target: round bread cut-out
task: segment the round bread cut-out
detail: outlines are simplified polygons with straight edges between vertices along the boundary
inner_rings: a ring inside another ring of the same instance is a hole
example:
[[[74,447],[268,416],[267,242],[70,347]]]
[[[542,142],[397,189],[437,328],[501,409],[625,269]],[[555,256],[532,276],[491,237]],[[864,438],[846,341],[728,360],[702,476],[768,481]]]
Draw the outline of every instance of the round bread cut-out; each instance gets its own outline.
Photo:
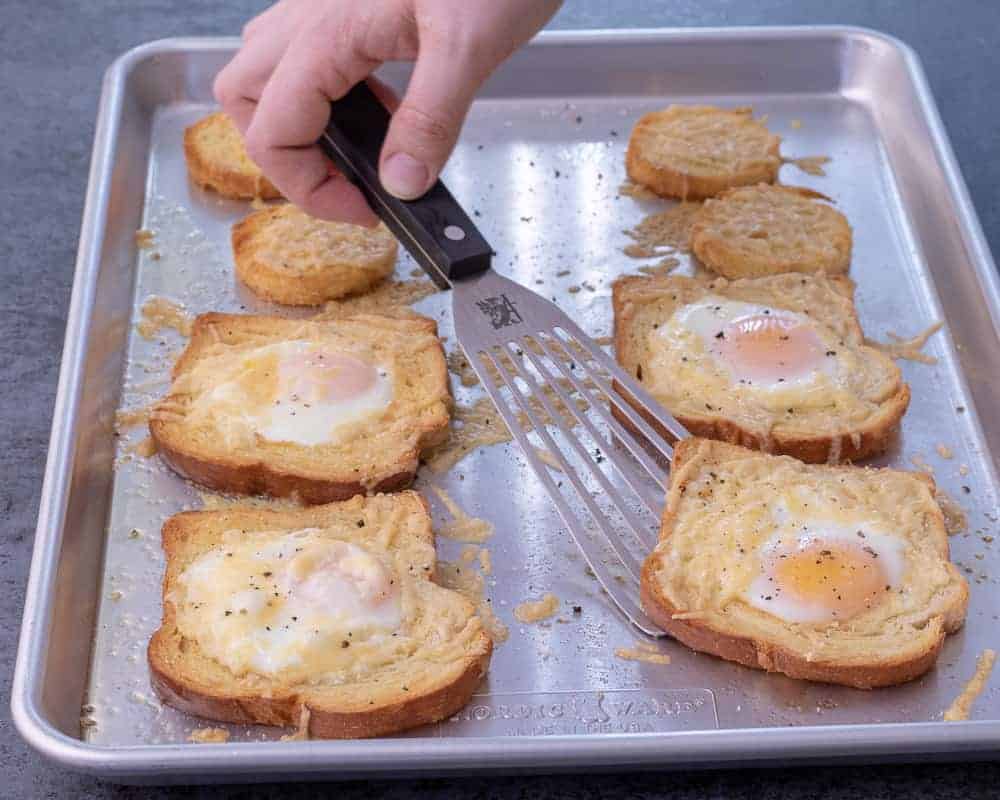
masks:
[[[852,231],[846,217],[827,203],[823,195],[804,188],[761,184],[756,186],[733,189],[714,199],[708,200],[697,214],[692,229],[692,250],[707,268],[727,278],[759,277],[789,272],[810,273],[844,273],[849,269],[852,247]]]
[[[345,223],[315,219],[289,203],[254,212],[233,227],[232,242],[237,277],[259,296],[282,304],[312,306],[348,295],[365,292],[393,272],[399,247],[396,240],[383,223],[371,228]]]
[[[781,138],[770,132],[764,124],[754,119],[750,108],[727,110],[709,106],[673,106],[644,115],[637,123],[630,137],[626,159],[627,172],[632,181],[643,185],[662,196],[690,200],[710,198],[732,187],[775,182],[781,163],[779,152]]]
[[[248,155],[244,146],[242,136],[229,116],[217,111],[184,130],[184,151],[189,174],[194,183],[231,199],[276,199],[281,197],[281,193],[264,175]]]

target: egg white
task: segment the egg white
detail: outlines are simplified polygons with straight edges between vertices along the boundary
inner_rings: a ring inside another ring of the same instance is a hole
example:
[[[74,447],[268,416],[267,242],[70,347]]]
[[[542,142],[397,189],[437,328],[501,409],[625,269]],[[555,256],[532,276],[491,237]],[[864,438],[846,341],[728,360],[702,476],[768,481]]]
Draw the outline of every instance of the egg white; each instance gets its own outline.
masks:
[[[666,326],[661,329],[660,339],[668,339],[676,334],[678,328],[695,335],[700,341],[702,351],[707,354],[717,369],[726,374],[730,382],[751,386],[761,391],[770,392],[778,391],[787,392],[814,385],[824,376],[835,376],[837,372],[836,360],[829,358],[823,358],[810,365],[811,369],[803,374],[786,376],[779,381],[756,380],[752,381],[740,380],[725,361],[716,354],[716,345],[723,329],[729,324],[742,318],[759,315],[792,321],[813,329],[813,323],[807,316],[788,310],[709,295],[698,302],[684,306],[675,312]]]
[[[263,346],[247,351],[239,361],[218,377],[216,384],[200,398],[197,404],[198,413],[214,415],[229,435],[234,425],[271,442],[290,442],[306,446],[338,443],[355,424],[376,416],[387,409],[393,400],[394,384],[390,369],[375,364],[376,377],[373,384],[357,395],[334,402],[318,397],[316,391],[305,395],[293,388],[310,378],[308,368],[302,368],[303,357],[322,349],[314,343],[304,340],[293,340]],[[276,358],[278,374],[275,393],[261,399],[247,391],[244,382],[255,365]]]
[[[399,584],[391,568],[374,554],[352,543],[321,536],[318,529],[301,529],[273,539],[228,535],[223,543],[196,558],[179,577],[173,601],[179,605],[178,620],[187,635],[196,638],[203,651],[238,675],[251,671],[267,676],[297,668],[319,673],[339,660],[352,644],[388,636],[401,626],[403,615]]]

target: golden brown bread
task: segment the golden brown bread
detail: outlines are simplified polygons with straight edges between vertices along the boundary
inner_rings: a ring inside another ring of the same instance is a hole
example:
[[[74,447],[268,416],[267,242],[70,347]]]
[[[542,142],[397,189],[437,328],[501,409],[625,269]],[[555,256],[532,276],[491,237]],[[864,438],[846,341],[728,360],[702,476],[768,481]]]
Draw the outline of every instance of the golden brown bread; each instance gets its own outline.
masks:
[[[825,196],[804,188],[760,184],[730,190],[706,201],[696,215],[692,228],[691,239],[693,252],[707,268],[725,277],[733,279],[791,272],[836,274],[846,272],[851,264],[852,232],[845,216],[827,204]]]
[[[354,738],[379,736],[447,718],[466,703],[488,668],[492,645],[470,603],[457,593],[433,584],[434,546],[427,506],[417,493],[403,492],[290,511],[242,508],[177,514],[165,522],[162,540],[167,562],[163,585],[163,620],[147,648],[152,684],[162,701],[189,714],[226,722],[290,726],[301,722],[303,706],[308,710],[308,736],[315,738]],[[236,674],[205,651],[197,636],[185,635],[183,628],[200,611],[185,608],[184,573],[192,564],[225,541],[238,543],[241,537],[254,537],[265,543],[302,529],[321,530],[319,535],[352,543],[381,560],[403,585],[404,623],[390,640],[392,651],[386,656],[383,641],[354,639],[354,648],[342,650],[343,665],[327,674],[314,674],[304,681],[252,671]]]
[[[290,203],[255,211],[233,226],[231,238],[237,277],[258,295],[271,301],[291,305],[319,305],[327,301],[368,290],[393,272],[398,250],[396,239],[382,223],[371,229],[346,223],[314,219]]]
[[[784,274],[754,279],[705,281],[682,276],[629,276],[620,279],[612,286],[616,358],[628,373],[636,376],[691,434],[796,457],[809,463],[844,462],[870,457],[886,450],[908,406],[910,392],[893,360],[866,345],[853,302],[853,282],[842,276]],[[672,342],[671,349],[653,353],[649,347],[654,333],[664,333],[676,311],[713,297],[736,302],[764,304],[810,319],[835,349],[826,352],[848,365],[827,394],[812,391],[807,402],[797,399],[774,408],[785,397],[797,398],[791,389],[771,397],[731,383],[704,353],[691,353],[693,335],[682,348]],[[622,424],[632,428],[626,417],[615,411]]]
[[[184,135],[184,153],[190,177],[197,185],[213,190],[223,196],[235,199],[280,199],[281,194],[247,155],[240,133],[230,118],[222,112],[214,112],[186,129]]]
[[[712,197],[732,187],[775,182],[780,166],[780,137],[768,131],[765,125],[754,119],[750,108],[728,110],[710,106],[690,106],[672,105],[663,110],[646,114],[636,123],[629,140],[626,156],[626,169],[631,180],[645,186],[661,196],[690,200]]]
[[[837,466],[804,465],[790,458],[770,456],[716,441],[690,437],[676,445],[659,544],[644,564],[641,585],[642,607],[661,628],[689,647],[752,667],[808,680],[866,688],[894,685],[916,678],[934,666],[946,636],[963,625],[968,603],[968,585],[948,558],[948,544],[942,512],[934,500],[934,482],[927,474]],[[818,521],[819,531],[839,514],[848,521],[848,535],[862,525],[880,526],[906,541],[906,569],[898,586],[888,587],[882,600],[856,617],[822,624],[795,623],[750,606],[738,590],[757,571],[762,545],[777,523],[772,509],[778,498],[798,492],[811,493],[805,520]]]
[[[226,492],[297,497],[308,503],[325,503],[363,493],[393,491],[409,485],[415,473],[420,454],[447,436],[451,402],[446,364],[434,321],[424,317],[394,318],[371,314],[323,322],[211,313],[197,317],[189,344],[174,366],[171,390],[152,410],[149,427],[162,458],[179,473],[199,483]],[[268,352],[289,342],[318,347],[329,353],[349,353],[378,366],[391,376],[391,397],[387,406],[348,426],[330,441],[313,445],[263,438],[250,413],[266,407],[282,386]],[[224,406],[214,400],[222,391]]]

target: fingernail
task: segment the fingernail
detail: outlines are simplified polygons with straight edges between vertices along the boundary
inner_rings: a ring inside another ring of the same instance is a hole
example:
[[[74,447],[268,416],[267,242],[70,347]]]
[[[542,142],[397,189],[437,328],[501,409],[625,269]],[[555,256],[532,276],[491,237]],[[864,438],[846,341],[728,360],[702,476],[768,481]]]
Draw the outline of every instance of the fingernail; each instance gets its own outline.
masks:
[[[384,188],[391,194],[401,199],[412,200],[422,195],[428,187],[429,177],[429,172],[426,166],[406,153],[398,152],[389,157],[383,166],[381,173],[381,178]]]

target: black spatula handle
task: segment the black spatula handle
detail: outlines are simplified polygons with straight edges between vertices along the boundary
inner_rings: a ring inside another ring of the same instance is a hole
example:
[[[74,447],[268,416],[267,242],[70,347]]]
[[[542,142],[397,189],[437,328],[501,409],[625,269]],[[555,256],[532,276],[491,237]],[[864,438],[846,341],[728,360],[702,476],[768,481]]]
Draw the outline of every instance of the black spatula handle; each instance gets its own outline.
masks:
[[[441,181],[436,181],[429,191],[417,200],[403,201],[389,194],[383,187],[378,176],[379,155],[389,126],[390,114],[363,80],[341,99],[332,103],[330,120],[319,144],[344,175],[359,187],[374,210],[438,286],[449,289],[452,281],[480,273],[489,268],[493,251],[477,228]]]

